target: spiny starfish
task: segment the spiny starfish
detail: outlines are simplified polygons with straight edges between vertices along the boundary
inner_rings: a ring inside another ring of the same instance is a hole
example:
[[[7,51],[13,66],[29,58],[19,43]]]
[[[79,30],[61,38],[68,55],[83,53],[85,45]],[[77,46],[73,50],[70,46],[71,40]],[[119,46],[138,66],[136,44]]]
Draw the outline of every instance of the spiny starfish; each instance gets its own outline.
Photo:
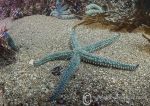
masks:
[[[98,4],[92,4],[94,3],[87,5],[86,8],[85,14],[88,16],[95,16],[97,14],[105,13],[106,12],[102,7],[97,5]]]
[[[43,64],[48,62],[49,61],[59,60],[70,59],[70,63],[69,64],[64,70],[62,75],[61,76],[60,83],[59,81],[58,85],[50,98],[51,102],[52,101],[56,100],[60,94],[64,91],[65,86],[69,81],[70,78],[74,73],[77,69],[81,61],[87,62],[92,64],[102,66],[115,68],[120,69],[133,71],[134,70],[138,67],[138,65],[134,65],[122,63],[117,61],[110,60],[110,59],[98,56],[96,56],[92,54],[89,53],[91,53],[97,50],[97,49],[101,49],[111,44],[116,41],[119,37],[119,35],[117,35],[111,38],[97,42],[98,43],[93,44],[83,47],[81,47],[77,39],[77,37],[74,29],[73,28],[71,35],[71,46],[73,50],[67,51],[58,52],[53,54],[51,54],[45,57],[38,61],[36,61],[34,62],[34,66],[38,66],[43,65]]]
[[[52,11],[50,15],[58,18],[61,19],[65,20],[66,19],[75,19],[76,18],[75,15],[71,14],[71,12],[68,6],[69,5],[63,5],[63,2],[61,0],[57,0],[56,3],[56,9]]]

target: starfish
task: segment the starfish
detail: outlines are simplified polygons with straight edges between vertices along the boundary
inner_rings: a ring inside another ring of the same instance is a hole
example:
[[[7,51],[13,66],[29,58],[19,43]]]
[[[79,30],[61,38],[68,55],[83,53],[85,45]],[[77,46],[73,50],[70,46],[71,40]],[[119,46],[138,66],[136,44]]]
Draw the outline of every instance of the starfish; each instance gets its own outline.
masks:
[[[92,4],[94,3],[87,5],[86,8],[85,14],[88,16],[95,16],[96,14],[100,14],[105,12],[102,7],[97,5],[98,4]]]
[[[72,19],[76,18],[75,15],[71,14],[71,12],[68,6],[69,5],[63,5],[63,2],[59,0],[57,0],[56,3],[56,9],[53,10],[50,15],[58,18],[61,19],[65,20],[66,19]]]
[[[44,64],[50,61],[59,60],[69,60],[70,58],[70,62],[68,66],[64,69],[60,79],[60,81],[52,94],[51,98],[50,96],[50,101],[55,101],[64,90],[64,89],[66,85],[69,81],[70,77],[74,74],[80,64],[81,61],[89,63],[96,65],[107,67],[110,67],[119,69],[132,71],[136,69],[138,66],[138,65],[122,63],[118,61],[114,61],[110,59],[98,56],[92,54],[92,52],[96,51],[97,49],[101,49],[107,46],[112,44],[114,42],[119,38],[119,35],[114,36],[108,39],[103,40],[90,45],[84,46],[86,47],[81,47],[77,39],[76,33],[74,29],[73,29],[71,33],[71,44],[72,50],[65,51],[59,52],[54,53],[47,56],[41,59],[42,60],[34,61],[33,64],[35,66],[39,66]]]
[[[17,47],[14,42],[14,41],[8,32],[7,33],[8,29],[6,28],[6,24],[4,27],[3,25],[1,29],[0,27],[0,46],[1,46],[12,49],[12,50],[17,51]]]

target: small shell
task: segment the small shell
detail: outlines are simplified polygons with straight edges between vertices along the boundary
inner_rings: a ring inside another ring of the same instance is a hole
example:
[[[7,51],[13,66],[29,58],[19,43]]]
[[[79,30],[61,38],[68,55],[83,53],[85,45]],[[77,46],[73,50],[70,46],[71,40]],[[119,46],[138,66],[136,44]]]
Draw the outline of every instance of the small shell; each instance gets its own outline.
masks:
[[[30,65],[33,65],[34,61],[32,58],[29,62]]]

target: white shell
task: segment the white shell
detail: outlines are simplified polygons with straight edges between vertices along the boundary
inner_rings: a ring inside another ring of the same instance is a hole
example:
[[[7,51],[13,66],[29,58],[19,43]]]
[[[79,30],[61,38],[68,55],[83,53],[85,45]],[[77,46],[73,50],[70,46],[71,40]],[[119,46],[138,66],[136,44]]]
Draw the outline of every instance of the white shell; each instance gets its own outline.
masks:
[[[32,58],[29,62],[30,65],[33,65],[34,61]]]

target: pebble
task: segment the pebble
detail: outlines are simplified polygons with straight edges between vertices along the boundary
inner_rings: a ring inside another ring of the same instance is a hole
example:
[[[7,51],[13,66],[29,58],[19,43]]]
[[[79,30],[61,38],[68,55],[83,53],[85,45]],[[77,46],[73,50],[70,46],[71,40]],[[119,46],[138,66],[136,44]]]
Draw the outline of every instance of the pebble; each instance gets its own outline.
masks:
[[[34,61],[32,58],[29,62],[30,65],[33,65]]]
[[[61,66],[57,66],[51,70],[51,72],[54,76],[58,76],[61,75],[61,70],[64,68]]]

